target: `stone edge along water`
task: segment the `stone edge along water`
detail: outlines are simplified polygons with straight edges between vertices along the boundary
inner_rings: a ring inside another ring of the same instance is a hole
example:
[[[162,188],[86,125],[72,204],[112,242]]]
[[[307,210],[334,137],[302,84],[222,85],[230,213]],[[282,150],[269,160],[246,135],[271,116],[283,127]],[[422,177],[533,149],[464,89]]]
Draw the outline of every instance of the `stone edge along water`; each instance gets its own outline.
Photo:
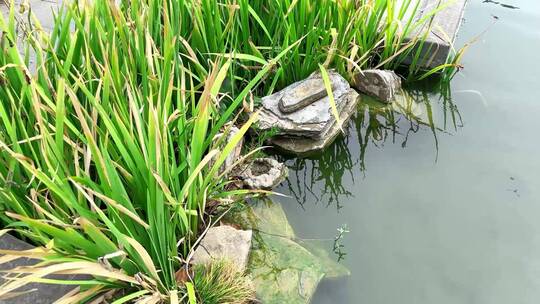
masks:
[[[415,0],[420,2],[418,6],[418,12],[413,21],[417,21],[423,18],[439,6],[444,8],[433,18],[432,27],[422,47],[420,58],[420,68],[428,70],[445,63],[448,56],[453,48],[463,17],[467,0]],[[408,65],[412,62],[412,57],[408,57],[404,63]],[[397,0],[400,3],[405,0]],[[412,39],[412,36],[407,39]]]

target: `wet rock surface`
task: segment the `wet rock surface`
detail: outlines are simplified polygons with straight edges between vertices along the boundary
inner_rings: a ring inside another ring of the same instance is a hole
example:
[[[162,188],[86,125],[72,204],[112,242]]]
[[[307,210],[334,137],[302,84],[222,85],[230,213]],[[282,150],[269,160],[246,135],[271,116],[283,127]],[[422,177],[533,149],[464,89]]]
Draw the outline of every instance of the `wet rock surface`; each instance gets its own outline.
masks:
[[[365,70],[355,75],[354,80],[354,87],[363,93],[379,99],[381,101],[388,103],[392,101],[397,93],[401,90],[401,80],[395,72],[387,70],[378,70]]]
[[[243,167],[238,174],[243,181],[245,185],[252,189],[272,189],[284,181],[288,173],[287,167],[283,164],[272,158],[257,158],[243,166]]]
[[[289,303],[294,304],[309,303],[319,283],[323,278],[325,274],[322,266],[316,257],[312,255],[309,251],[290,239],[261,233],[255,242],[248,269],[252,277],[257,293],[257,297],[261,302],[267,304],[280,303]]]
[[[335,116],[332,112],[332,107],[320,73],[314,73],[305,80],[295,83],[272,95],[263,98],[261,112],[258,124],[258,128],[263,131],[277,130],[277,135],[270,140],[271,143],[287,151],[294,153],[306,153],[322,149],[332,143],[339,133],[341,129]],[[356,111],[356,106],[359,96],[343,77],[333,70],[328,72],[337,109],[342,123],[346,122]]]
[[[217,259],[226,259],[231,261],[237,265],[243,271],[246,267],[251,246],[252,232],[251,230],[239,230],[227,225],[210,228],[193,254],[191,261],[194,264],[205,264]]]
[[[334,247],[334,240],[297,240],[297,243],[306,249],[314,256],[317,258],[325,274],[325,279],[334,279],[344,277],[351,275],[350,270],[346,268],[342,263],[337,262],[333,252],[332,253],[330,249]]]
[[[281,303],[306,304],[310,302],[320,281],[326,278],[333,279],[350,275],[349,270],[337,262],[331,252],[332,240],[302,240],[298,239],[288,221],[281,204],[267,200],[256,200],[237,210],[232,210],[225,220],[231,221],[245,229],[253,229],[253,235],[252,248],[247,270],[251,274],[256,290],[258,300],[262,303]]]
[[[248,204],[242,206],[237,209],[230,212],[225,216],[225,221],[232,223],[241,227],[241,229],[248,230],[252,230],[258,232],[285,237],[293,240],[295,237],[294,231],[287,218],[281,204],[273,202],[268,199],[259,199],[257,200],[250,200]]]

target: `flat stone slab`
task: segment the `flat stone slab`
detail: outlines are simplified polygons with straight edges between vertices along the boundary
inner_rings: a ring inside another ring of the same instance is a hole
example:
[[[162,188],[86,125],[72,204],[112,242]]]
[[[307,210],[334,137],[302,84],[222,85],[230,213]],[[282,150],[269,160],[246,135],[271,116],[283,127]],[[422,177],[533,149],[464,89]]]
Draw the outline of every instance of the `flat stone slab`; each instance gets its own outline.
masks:
[[[326,130],[321,134],[323,135],[316,139],[296,136],[277,136],[270,139],[270,142],[285,151],[303,155],[311,153],[315,151],[319,151],[332,144],[335,140],[342,132],[335,119]],[[359,94],[352,90],[345,95],[343,99],[346,100],[343,107],[339,109],[340,115],[340,120],[344,127],[357,110],[357,105],[361,98]]]
[[[293,135],[320,139],[323,134],[335,118],[332,112],[329,97],[326,96],[293,113],[283,113],[280,109],[279,105],[280,101],[287,98],[292,94],[296,95],[295,91],[299,88],[303,88],[305,82],[323,81],[320,73],[315,73],[304,80],[292,84],[280,91],[265,97],[261,100],[262,108],[259,119],[259,130],[271,130],[275,128],[279,131],[279,135]],[[332,84],[334,97],[339,113],[347,103],[342,97],[353,91],[350,87],[349,83],[335,71],[329,71],[329,77]]]
[[[286,113],[292,113],[301,109],[318,100],[323,98],[328,95],[322,79],[310,79],[297,86],[293,92],[287,96],[283,96],[279,103],[279,108],[281,112]]]
[[[419,1],[418,12],[413,20],[417,21],[423,18],[439,6],[444,6],[444,9],[437,13],[433,19],[432,27],[422,48],[419,62],[418,64],[420,68],[428,70],[445,63],[447,58],[451,51],[459,30],[463,17],[467,0],[455,0],[451,1],[441,0],[412,0],[411,8]],[[412,58],[408,57],[404,63],[407,64],[412,63]],[[404,0],[398,0],[399,4]]]
[[[50,304],[54,302],[76,287],[73,285],[55,285],[51,284],[31,283],[15,291],[19,292],[32,291],[9,299],[0,300],[0,304]],[[0,237],[0,249],[9,250],[27,250],[33,248],[33,246],[14,237],[8,234],[6,234]],[[31,259],[21,258],[8,263],[0,265],[0,270],[3,271],[12,269],[21,266],[28,266],[36,264],[39,261]],[[3,279],[4,273],[0,274],[0,285],[4,284],[5,280]],[[75,276],[63,276],[62,279],[75,279]],[[53,278],[59,278],[57,275]]]

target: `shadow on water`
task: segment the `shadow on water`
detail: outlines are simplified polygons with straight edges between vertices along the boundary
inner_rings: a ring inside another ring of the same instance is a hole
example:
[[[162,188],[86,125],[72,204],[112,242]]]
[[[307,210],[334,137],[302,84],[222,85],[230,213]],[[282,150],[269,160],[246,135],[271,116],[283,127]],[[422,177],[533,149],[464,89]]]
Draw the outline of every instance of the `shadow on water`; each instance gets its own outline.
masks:
[[[456,132],[462,125],[461,117],[458,109],[452,101],[448,84],[426,81],[414,86],[406,87],[401,97],[391,105],[381,103],[364,95],[358,106],[358,112],[345,128],[348,135],[339,137],[334,144],[317,154],[305,157],[278,156],[288,165],[290,174],[287,181],[287,194],[291,196],[304,208],[305,202],[325,203],[326,207],[335,206],[338,211],[342,208],[340,202],[344,198],[353,196],[342,180],[347,176],[353,183],[358,175],[358,167],[364,178],[367,173],[366,155],[374,149],[382,149],[385,144],[400,144],[402,148],[406,148],[410,138],[421,131],[429,131],[432,135],[434,144],[434,161],[437,161],[438,151],[438,138],[439,134]]]

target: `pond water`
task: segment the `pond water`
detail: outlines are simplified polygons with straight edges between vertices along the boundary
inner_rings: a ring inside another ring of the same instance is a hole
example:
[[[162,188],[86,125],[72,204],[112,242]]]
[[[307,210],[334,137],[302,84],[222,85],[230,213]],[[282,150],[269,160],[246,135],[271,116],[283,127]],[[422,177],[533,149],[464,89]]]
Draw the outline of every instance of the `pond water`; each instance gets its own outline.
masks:
[[[463,60],[464,70],[454,78],[451,88],[451,102],[438,94],[417,90],[411,92],[416,100],[412,112],[419,114],[420,120],[411,120],[380,107],[361,104],[357,119],[351,123],[349,133],[321,155],[306,159],[289,159],[286,163],[291,168],[289,180],[277,191],[291,197],[275,199],[281,202],[293,227],[300,238],[316,239],[335,238],[337,228],[346,223],[350,231],[342,241],[346,255],[343,263],[353,272],[349,278],[321,283],[312,303],[365,303],[372,304],[453,303],[496,304],[537,303],[540,298],[540,140],[538,133],[540,126],[540,2],[536,0],[506,0],[521,9],[509,9],[494,3],[485,3],[481,0],[469,0],[458,44],[462,44],[488,29],[468,51]]]

